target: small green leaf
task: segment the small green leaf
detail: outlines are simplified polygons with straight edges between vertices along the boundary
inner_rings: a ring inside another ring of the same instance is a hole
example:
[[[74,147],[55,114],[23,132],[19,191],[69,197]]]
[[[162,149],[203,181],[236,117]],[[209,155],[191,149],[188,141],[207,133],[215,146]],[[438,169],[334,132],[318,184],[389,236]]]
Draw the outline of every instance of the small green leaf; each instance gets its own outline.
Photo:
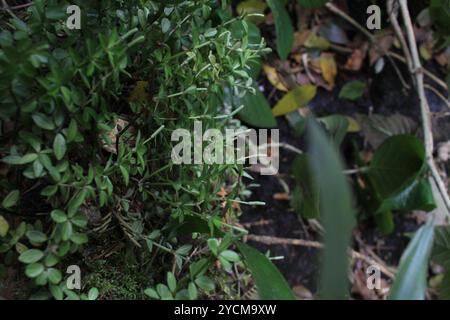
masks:
[[[55,156],[57,160],[61,160],[64,156],[67,150],[66,141],[63,135],[61,134],[57,134],[55,137],[53,144],[53,149]]]
[[[31,230],[27,232],[26,235],[29,240],[34,243],[42,243],[46,241],[47,241],[47,236],[43,233],[39,231],[35,230]]]
[[[305,106],[315,97],[317,90],[316,86],[312,85],[303,85],[296,88],[287,93],[275,106],[272,111],[272,112],[275,117],[285,115]]]
[[[168,272],[167,275],[167,283],[169,288],[172,293],[174,293],[176,292],[177,282],[173,273],[172,272]]]
[[[188,292],[190,301],[191,300],[196,300],[198,296],[198,294],[196,286],[193,282],[190,282],[188,286]]]
[[[431,218],[428,223],[419,229],[416,233],[401,257],[400,264],[398,271],[390,292],[389,299],[392,300],[424,300],[427,287],[428,263],[433,244],[434,230],[433,220]]]
[[[97,299],[99,295],[99,291],[98,289],[94,287],[95,288],[91,288],[88,293],[88,299],[91,300],[95,300]]]
[[[39,263],[33,263],[26,266],[25,273],[29,278],[35,278],[39,276],[44,270],[44,268],[43,264]]]
[[[88,242],[88,238],[86,234],[80,233],[74,233],[70,238],[72,242],[73,242],[78,245],[80,245],[84,244]]]
[[[8,234],[9,228],[9,224],[7,220],[1,215],[0,216],[0,237],[4,237]]]
[[[318,120],[324,124],[326,129],[337,146],[339,147],[344,139],[347,133],[349,126],[349,121],[346,116],[338,115],[333,115],[318,119]]]
[[[294,40],[294,33],[291,20],[287,11],[283,4],[283,2],[278,0],[267,0],[267,3],[271,10],[273,14],[275,22],[276,36],[277,49],[279,55],[282,60],[286,60],[290,52],[291,52]]]
[[[55,129],[55,125],[52,119],[46,115],[41,113],[36,113],[32,115],[32,118],[36,125],[42,129],[51,131]]]
[[[55,284],[55,285],[60,283],[62,279],[62,275],[60,271],[54,268],[50,268],[46,271],[48,271],[48,281],[49,279],[50,283]]]
[[[242,243],[238,242],[236,245],[243,256],[251,272],[256,285],[258,289],[259,298],[265,300],[294,300],[297,299],[283,276],[271,261],[264,255],[255,249]]]
[[[63,223],[67,221],[67,215],[61,210],[53,210],[51,213],[51,218],[57,223]]]
[[[239,256],[236,252],[230,250],[226,250],[222,252],[221,252],[220,256],[221,256],[227,260],[227,261],[232,262],[236,262],[240,261],[240,257]]]
[[[19,190],[13,190],[4,198],[2,202],[2,206],[7,209],[15,206],[17,203],[19,199],[20,194]]]
[[[213,280],[207,276],[201,275],[202,276],[198,276],[195,280],[196,285],[202,289],[207,292],[214,291],[215,289],[215,284]]]
[[[155,299],[159,299],[160,298],[158,294],[155,290],[151,288],[148,288],[144,290],[144,293],[151,298]]]
[[[22,165],[30,163],[34,161],[38,158],[38,155],[34,153],[30,153],[32,154],[27,154],[23,156],[11,155],[6,157],[2,159],[2,162],[12,165]]]
[[[43,258],[44,254],[41,250],[33,249],[31,249],[24,252],[20,255],[18,259],[19,261],[24,263],[29,264],[37,262]]]
[[[66,241],[70,239],[72,235],[73,231],[73,228],[71,222],[67,221],[60,225],[61,227],[61,237],[63,241]]]
[[[365,82],[359,81],[352,81],[344,85],[339,94],[339,98],[355,101],[361,97],[364,93],[366,86]]]

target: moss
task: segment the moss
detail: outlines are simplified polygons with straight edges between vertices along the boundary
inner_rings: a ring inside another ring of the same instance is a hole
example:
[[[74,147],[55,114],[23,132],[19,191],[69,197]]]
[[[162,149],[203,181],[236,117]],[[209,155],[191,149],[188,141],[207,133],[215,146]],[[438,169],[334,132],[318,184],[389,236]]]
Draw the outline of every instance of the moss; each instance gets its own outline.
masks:
[[[148,287],[149,277],[145,275],[145,273],[141,271],[139,266],[140,265],[122,261],[120,259],[98,260],[92,263],[89,267],[90,271],[85,281],[86,288],[97,287],[100,293],[99,299],[110,300],[129,300],[144,299],[145,297],[143,290]]]

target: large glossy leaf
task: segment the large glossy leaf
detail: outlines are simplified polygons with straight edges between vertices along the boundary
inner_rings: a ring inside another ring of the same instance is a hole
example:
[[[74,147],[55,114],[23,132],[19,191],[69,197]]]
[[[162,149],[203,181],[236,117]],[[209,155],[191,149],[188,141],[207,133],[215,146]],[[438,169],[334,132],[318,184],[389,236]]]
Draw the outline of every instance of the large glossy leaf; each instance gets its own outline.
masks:
[[[298,156],[294,161],[292,171],[296,180],[296,182],[299,188],[299,194],[295,195],[300,199],[295,199],[298,204],[298,211],[304,218],[309,219],[317,219],[319,216],[319,194],[317,188],[316,182],[315,182],[311,172],[309,156],[304,154]]]
[[[238,114],[240,119],[251,126],[263,128],[273,128],[277,126],[277,122],[275,118],[272,113],[270,106],[267,100],[263,94],[255,87],[256,93],[254,94],[248,92],[239,102],[245,106]]]
[[[416,233],[401,257],[400,265],[388,299],[395,300],[424,300],[427,287],[428,262],[433,245],[434,229],[433,221],[431,219],[427,224],[420,228]]]
[[[296,88],[288,92],[275,106],[272,111],[274,116],[280,116],[285,115],[305,106],[314,98],[317,92],[316,86],[312,85],[303,85]]]
[[[289,54],[292,49],[294,38],[294,33],[291,20],[287,11],[282,2],[278,0],[267,0],[267,4],[268,4],[273,14],[275,22],[277,50],[279,55],[282,60],[286,60]]]
[[[407,188],[399,193],[387,199],[383,200],[380,207],[377,211],[392,211],[390,210],[407,211],[420,210],[429,212],[436,208],[436,204],[434,198],[431,186],[428,180],[423,179],[414,181],[412,185]]]
[[[422,173],[426,165],[425,148],[421,140],[413,136],[403,135],[388,138],[378,149],[375,153],[371,162],[369,172],[369,176],[376,192],[382,199],[390,197],[400,192],[412,184],[417,177]]]
[[[259,298],[266,300],[295,300],[296,298],[285,279],[273,263],[264,255],[255,249],[242,243],[237,243],[237,247],[244,257],[247,264],[251,272],[258,290]]]
[[[354,225],[354,212],[352,206],[352,200],[350,188],[342,172],[343,166],[334,144],[330,142],[318,124],[313,120],[308,120],[308,142],[310,146],[312,172],[316,180],[320,195],[320,210],[321,220],[325,231],[324,242],[325,246],[322,259],[320,281],[320,296],[325,299],[344,299],[348,298],[348,256],[347,252],[351,237],[352,230]]]

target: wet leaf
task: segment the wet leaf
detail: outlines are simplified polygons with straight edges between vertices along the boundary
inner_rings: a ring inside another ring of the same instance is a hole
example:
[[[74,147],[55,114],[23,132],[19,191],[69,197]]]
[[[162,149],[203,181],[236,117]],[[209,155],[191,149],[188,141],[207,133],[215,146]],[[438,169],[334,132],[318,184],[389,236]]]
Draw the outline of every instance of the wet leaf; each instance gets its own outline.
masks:
[[[288,284],[282,275],[273,263],[264,255],[255,249],[245,244],[237,242],[237,247],[242,254],[251,272],[256,285],[258,289],[259,298],[265,300],[295,300],[296,298]]]
[[[320,214],[322,224],[325,230],[324,243],[324,247],[320,277],[320,295],[322,299],[348,299],[348,280],[349,264],[347,252],[350,243],[351,235],[354,224],[354,212],[352,206],[352,198],[350,188],[342,172],[343,168],[342,162],[334,144],[330,142],[315,120],[308,120],[308,140],[312,172],[317,184],[320,196]]]
[[[292,49],[294,38],[294,32],[291,20],[287,11],[282,2],[278,0],[267,0],[267,3],[271,10],[273,14],[275,22],[277,50],[279,55],[282,60],[286,60],[288,56]]]
[[[263,69],[270,83],[277,89],[281,91],[287,92],[288,90],[286,86],[281,79],[276,69],[268,65],[264,64]]]
[[[434,227],[433,222],[431,219],[427,224],[420,228],[416,233],[401,257],[400,264],[395,280],[391,288],[389,299],[392,300],[424,300],[427,286],[428,262],[432,248],[434,233]]]
[[[287,93],[275,106],[272,111],[274,116],[281,116],[292,112],[300,108],[304,107],[315,97],[317,90],[316,86],[312,85],[303,85],[296,88]]]

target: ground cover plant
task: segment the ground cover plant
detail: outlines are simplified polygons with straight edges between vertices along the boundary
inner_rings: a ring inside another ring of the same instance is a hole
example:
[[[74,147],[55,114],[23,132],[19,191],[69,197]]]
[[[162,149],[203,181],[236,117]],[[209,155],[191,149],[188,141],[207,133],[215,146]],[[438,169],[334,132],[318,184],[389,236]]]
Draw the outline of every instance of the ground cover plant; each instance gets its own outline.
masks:
[[[447,1],[380,1],[272,0],[217,1],[201,0],[64,1],[58,0],[8,1],[4,1],[0,16],[0,297],[8,299],[317,299],[448,299],[450,282],[448,217],[450,206],[447,177],[450,134],[448,123],[449,36],[450,8]],[[270,156],[280,158],[280,172],[270,176],[260,175],[267,166],[250,164],[175,164],[171,157],[175,143],[172,133],[180,128],[192,132],[199,121],[205,129],[279,129],[281,140]]]

